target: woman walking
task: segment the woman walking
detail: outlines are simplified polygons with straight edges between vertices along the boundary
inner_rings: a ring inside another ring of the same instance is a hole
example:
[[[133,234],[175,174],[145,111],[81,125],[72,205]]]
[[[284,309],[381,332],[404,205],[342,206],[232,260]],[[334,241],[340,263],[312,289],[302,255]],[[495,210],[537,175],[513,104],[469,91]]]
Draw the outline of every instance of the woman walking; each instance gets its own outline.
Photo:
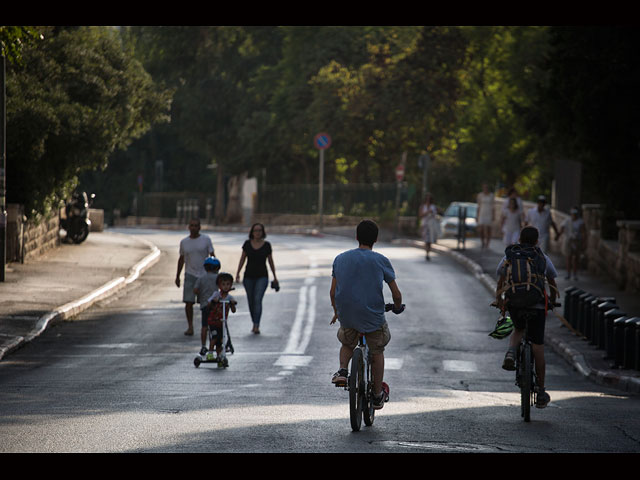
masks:
[[[508,202],[508,208],[503,211],[502,222],[502,231],[504,235],[503,239],[505,246],[508,246],[518,242],[519,233],[522,227],[522,220],[523,214],[516,198],[510,198]]]
[[[272,254],[271,244],[265,240],[266,236],[264,225],[257,223],[251,227],[249,234],[249,239],[245,241],[242,247],[242,253],[236,276],[236,281],[240,281],[240,274],[246,260],[247,264],[244,274],[243,283],[247,296],[248,304],[253,323],[252,333],[256,334],[260,333],[259,327],[262,311],[262,302],[264,294],[268,285],[268,273],[266,265],[267,259],[273,274],[273,281],[277,284],[277,279]]]
[[[432,243],[436,243],[439,235],[439,225],[437,217],[437,210],[436,206],[433,202],[433,198],[431,194],[426,194],[424,203],[420,206],[419,215],[422,237],[425,243],[426,255],[426,261],[430,260],[429,255]]]

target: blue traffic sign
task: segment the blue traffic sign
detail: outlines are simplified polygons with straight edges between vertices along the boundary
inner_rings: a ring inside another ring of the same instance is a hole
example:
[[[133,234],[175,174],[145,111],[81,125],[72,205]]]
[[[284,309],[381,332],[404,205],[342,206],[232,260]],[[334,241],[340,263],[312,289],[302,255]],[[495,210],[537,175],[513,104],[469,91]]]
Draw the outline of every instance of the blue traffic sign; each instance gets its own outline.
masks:
[[[331,137],[326,133],[318,133],[314,138],[314,143],[315,147],[321,150],[323,150],[329,148],[331,144]]]

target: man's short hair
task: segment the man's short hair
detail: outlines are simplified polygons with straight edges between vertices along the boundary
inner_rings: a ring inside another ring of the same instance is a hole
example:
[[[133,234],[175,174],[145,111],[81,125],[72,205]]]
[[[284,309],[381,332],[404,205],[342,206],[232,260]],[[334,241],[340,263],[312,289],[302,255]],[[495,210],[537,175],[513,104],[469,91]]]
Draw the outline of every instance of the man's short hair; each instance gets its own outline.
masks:
[[[370,220],[362,220],[357,227],[356,236],[359,243],[373,248],[373,245],[377,240],[379,230],[377,224]]]
[[[521,230],[520,235],[519,242],[522,244],[532,245],[536,245],[538,241],[539,236],[538,229],[532,226],[526,226]]]

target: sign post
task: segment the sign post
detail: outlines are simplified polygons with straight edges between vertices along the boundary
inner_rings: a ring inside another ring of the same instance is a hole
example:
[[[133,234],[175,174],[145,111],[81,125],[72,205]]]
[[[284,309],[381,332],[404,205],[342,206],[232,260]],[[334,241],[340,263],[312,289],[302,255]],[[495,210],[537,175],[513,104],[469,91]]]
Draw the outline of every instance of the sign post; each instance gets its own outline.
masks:
[[[323,200],[324,178],[324,151],[330,147],[331,143],[331,137],[326,133],[319,133],[314,138],[314,145],[319,151],[319,182],[318,205],[319,225],[320,231],[322,231],[323,225]]]

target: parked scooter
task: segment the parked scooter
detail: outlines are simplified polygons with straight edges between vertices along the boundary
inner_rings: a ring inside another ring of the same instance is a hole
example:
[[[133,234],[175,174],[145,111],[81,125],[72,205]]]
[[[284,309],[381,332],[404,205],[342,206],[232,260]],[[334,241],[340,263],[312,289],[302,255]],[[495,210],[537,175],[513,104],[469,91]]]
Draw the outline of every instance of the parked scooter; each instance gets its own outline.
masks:
[[[70,201],[67,202],[64,210],[65,216],[60,218],[60,226],[65,231],[64,236],[64,241],[68,243],[73,243],[78,244],[84,241],[88,236],[91,224],[89,217],[89,208],[95,197],[95,194],[91,194],[89,201],[86,192],[74,192]]]

